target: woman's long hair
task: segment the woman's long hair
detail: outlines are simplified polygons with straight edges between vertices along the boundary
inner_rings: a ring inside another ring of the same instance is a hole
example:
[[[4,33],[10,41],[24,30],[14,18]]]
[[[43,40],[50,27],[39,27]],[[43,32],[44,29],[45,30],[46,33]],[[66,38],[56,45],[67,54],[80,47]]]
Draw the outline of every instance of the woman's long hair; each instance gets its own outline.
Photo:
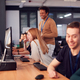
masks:
[[[41,49],[44,55],[47,51],[48,54],[48,48],[45,42],[42,38],[40,34],[40,31],[36,28],[32,28],[27,31],[30,32],[33,38],[33,40],[36,39],[38,39],[40,46]]]

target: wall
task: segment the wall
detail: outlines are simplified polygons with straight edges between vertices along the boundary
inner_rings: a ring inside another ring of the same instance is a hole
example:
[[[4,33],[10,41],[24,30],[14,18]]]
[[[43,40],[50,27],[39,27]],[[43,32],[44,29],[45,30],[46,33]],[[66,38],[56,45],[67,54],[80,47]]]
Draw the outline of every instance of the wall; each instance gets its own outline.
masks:
[[[2,44],[2,48],[1,46],[2,50],[4,50],[4,39],[5,33],[6,23],[5,16],[6,18],[5,13],[5,0],[0,0],[0,39]]]
[[[10,27],[11,25],[12,29],[12,41],[16,44],[18,44],[19,40],[19,29],[20,31],[19,27],[20,29],[19,24],[19,10],[7,10],[6,13],[6,28]]]
[[[6,10],[6,28],[10,27],[11,25],[12,29],[12,41],[16,44],[18,44],[19,40],[20,30],[20,26],[19,28],[20,24],[19,26],[20,23],[19,20],[20,22],[19,17],[19,10]],[[38,15],[38,25],[41,20],[39,11],[37,11]],[[38,26],[39,28],[39,25]]]
[[[39,24],[42,19],[41,19],[40,15],[40,11],[37,11],[38,17],[38,27],[39,29]]]

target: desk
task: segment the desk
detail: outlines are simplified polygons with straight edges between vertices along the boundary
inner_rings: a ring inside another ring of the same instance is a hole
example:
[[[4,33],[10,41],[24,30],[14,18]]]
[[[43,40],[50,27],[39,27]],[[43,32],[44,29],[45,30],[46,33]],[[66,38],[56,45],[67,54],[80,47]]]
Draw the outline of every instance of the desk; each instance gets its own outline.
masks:
[[[59,73],[58,73],[60,77],[61,78],[55,79],[53,79],[49,78],[48,73],[47,71],[41,71],[37,69],[37,68],[33,66],[34,61],[30,59],[30,62],[21,62],[19,58],[15,57],[15,61],[17,62],[17,70],[9,71],[0,71],[0,80],[35,80],[35,77],[40,74],[43,74],[44,75],[44,79],[41,80],[69,80],[69,79]]]

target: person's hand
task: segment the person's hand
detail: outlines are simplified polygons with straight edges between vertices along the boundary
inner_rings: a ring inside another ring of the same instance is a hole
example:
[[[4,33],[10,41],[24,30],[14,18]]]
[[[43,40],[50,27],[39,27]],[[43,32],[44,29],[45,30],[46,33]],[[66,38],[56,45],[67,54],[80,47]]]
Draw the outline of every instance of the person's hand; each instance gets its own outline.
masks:
[[[25,42],[23,43],[26,43],[26,39],[22,40]]]
[[[14,52],[18,52],[17,51],[16,47],[12,47],[12,51]]]
[[[16,49],[16,47],[12,47],[12,49]]]
[[[18,55],[18,52],[12,52],[13,55]]]
[[[28,40],[29,39],[27,39],[22,40],[24,41],[25,44]]]
[[[25,58],[29,59],[29,56],[24,55],[24,59]]]
[[[56,71],[53,71],[49,72],[49,77],[52,78],[59,78],[59,76],[58,76]]]
[[[44,39],[43,35],[42,37],[41,35],[42,39]]]

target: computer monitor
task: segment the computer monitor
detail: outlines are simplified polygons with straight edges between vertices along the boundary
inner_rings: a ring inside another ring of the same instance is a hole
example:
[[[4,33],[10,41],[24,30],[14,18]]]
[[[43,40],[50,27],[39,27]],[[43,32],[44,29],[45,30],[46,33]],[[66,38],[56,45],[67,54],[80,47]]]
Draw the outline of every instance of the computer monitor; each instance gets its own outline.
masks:
[[[5,34],[4,47],[4,53],[2,59],[3,62],[5,59],[13,59],[12,50],[12,27],[10,27],[5,30]]]
[[[12,27],[10,27],[6,29],[5,32],[5,39],[4,44],[5,48],[12,48]]]

